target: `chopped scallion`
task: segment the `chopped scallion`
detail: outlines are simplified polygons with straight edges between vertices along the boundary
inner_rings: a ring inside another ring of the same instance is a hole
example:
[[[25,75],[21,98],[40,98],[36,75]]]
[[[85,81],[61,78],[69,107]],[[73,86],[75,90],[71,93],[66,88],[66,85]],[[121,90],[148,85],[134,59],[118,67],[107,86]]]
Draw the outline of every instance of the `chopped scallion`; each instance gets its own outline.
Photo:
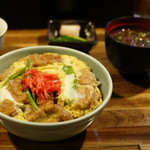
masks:
[[[22,69],[14,74],[6,80],[2,86],[3,87],[11,80],[16,78],[24,72],[25,70],[29,65],[29,64]]]
[[[30,90],[29,92],[29,88],[27,88],[26,91],[26,93],[30,101],[30,103],[35,110],[37,111],[38,109],[38,107],[35,102],[31,95]]]
[[[77,76],[76,76],[74,71],[72,67],[70,66],[68,66],[64,65],[62,70],[68,75],[70,74],[74,74],[74,78],[75,78],[73,82],[73,87],[76,91],[78,82],[77,80]]]
[[[35,102],[35,94],[31,92],[30,91],[28,87],[26,90],[26,93],[30,101],[30,103],[35,110],[37,111],[38,109],[38,107]],[[28,71],[31,70],[32,64],[32,60],[30,60],[29,63],[28,67]],[[30,74],[30,76],[31,76],[31,75]]]

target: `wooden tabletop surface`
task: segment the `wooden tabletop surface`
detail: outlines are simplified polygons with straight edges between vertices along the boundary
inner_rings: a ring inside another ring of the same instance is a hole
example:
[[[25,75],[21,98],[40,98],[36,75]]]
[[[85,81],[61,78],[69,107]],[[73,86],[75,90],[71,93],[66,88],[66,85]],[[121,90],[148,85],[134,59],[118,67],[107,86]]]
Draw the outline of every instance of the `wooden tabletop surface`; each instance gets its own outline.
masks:
[[[105,32],[104,28],[97,28],[96,30],[98,37],[98,44],[90,51],[90,55],[92,56],[102,63],[108,70],[112,78],[113,82],[113,92],[112,97],[108,104],[99,117],[95,120],[93,124],[88,127],[85,131],[73,137],[66,140],[55,142],[35,142],[24,139],[7,132],[7,130],[0,126],[0,150],[15,150],[22,149],[31,150],[63,149],[68,150],[73,149],[80,150],[150,150],[150,81],[148,77],[140,78],[126,78],[120,75],[117,70],[113,67],[107,58],[105,47]],[[40,29],[34,30],[30,30],[8,30],[5,37],[5,41],[2,50],[0,51],[0,55],[13,50],[24,47],[42,45],[47,45],[47,29]]]

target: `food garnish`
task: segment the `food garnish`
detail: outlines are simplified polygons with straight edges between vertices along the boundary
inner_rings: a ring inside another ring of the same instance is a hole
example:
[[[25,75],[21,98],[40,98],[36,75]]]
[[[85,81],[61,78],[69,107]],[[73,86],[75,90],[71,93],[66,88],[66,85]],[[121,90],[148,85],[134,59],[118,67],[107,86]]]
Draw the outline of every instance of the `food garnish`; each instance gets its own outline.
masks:
[[[28,88],[26,88],[26,93],[30,101],[31,106],[37,111],[38,109],[38,107],[35,102],[35,94],[29,91],[32,91]],[[32,64],[31,65],[32,61],[33,60],[30,60],[28,68],[28,71],[32,69],[31,68]],[[31,78],[31,75],[30,76]]]
[[[62,36],[60,36],[53,39],[51,40],[54,42],[74,42],[72,41],[81,42],[88,42],[87,39],[80,37],[74,37],[66,35]]]
[[[76,76],[74,71],[72,67],[70,66],[63,65],[65,66],[63,66],[63,70],[67,75],[72,74],[74,74],[74,78],[75,78],[73,83],[73,87],[76,91],[78,82],[77,80],[77,76]]]
[[[4,87],[10,80],[17,78],[20,75],[25,71],[26,68],[29,67],[30,61],[29,64],[19,71],[12,75],[11,77],[10,77],[4,82],[4,84],[1,86]],[[31,61],[31,60],[30,60]]]
[[[27,88],[26,91],[26,93],[30,101],[30,103],[35,110],[37,111],[38,109],[38,107],[35,102],[31,95],[30,90],[29,92],[29,88]]]
[[[51,93],[56,92],[59,96],[61,92],[61,82],[58,77],[58,74],[49,74],[45,72],[44,73],[40,71],[34,70],[36,69],[32,69],[28,71],[25,73],[25,77],[26,75],[27,77],[23,79],[22,84],[23,82],[24,86],[23,90],[27,90],[25,89],[30,88],[32,93],[36,94],[41,100],[41,103],[45,103],[47,99],[51,97]],[[27,76],[30,75],[31,75],[31,76]],[[32,78],[30,77],[32,76]]]

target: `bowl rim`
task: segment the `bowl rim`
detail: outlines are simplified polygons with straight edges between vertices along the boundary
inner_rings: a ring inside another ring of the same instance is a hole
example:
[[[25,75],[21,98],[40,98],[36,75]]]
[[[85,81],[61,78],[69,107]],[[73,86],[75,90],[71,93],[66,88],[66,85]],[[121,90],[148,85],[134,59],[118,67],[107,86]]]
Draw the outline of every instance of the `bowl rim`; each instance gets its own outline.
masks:
[[[141,19],[149,20],[150,22],[150,19],[148,18],[139,17],[129,16],[122,16],[124,17],[119,17],[111,20],[106,24],[105,28],[105,32],[109,37],[110,38],[117,43],[121,45],[126,45],[124,46],[130,47],[142,49],[144,48],[145,49],[149,49],[150,47],[149,45],[149,47],[145,47],[135,46],[124,43],[122,43],[118,41],[113,38],[112,37],[108,32],[107,29],[108,25],[113,22],[118,20],[127,19],[139,19],[143,20]]]
[[[76,119],[61,122],[51,123],[44,123],[32,122],[24,121],[17,119],[11,117],[4,114],[0,112],[0,118],[2,121],[2,123],[4,119],[5,120],[9,121],[9,123],[17,123],[17,125],[22,125],[30,127],[58,127],[62,126],[71,125],[75,123],[79,123],[84,120],[88,120],[87,119],[92,117],[96,114],[101,110],[103,110],[106,105],[109,101],[111,97],[113,88],[113,85],[111,77],[109,73],[105,67],[97,60],[93,57],[87,54],[77,50],[70,48],[59,46],[45,46],[40,45],[42,46],[34,46],[22,48],[11,51],[4,54],[0,56],[0,59],[6,57],[8,56],[6,55],[11,55],[12,53],[16,53],[20,51],[25,51],[30,49],[31,50],[35,50],[37,48],[56,48],[54,49],[58,48],[63,49],[67,51],[71,51],[70,50],[80,55],[82,55],[88,58],[88,59],[92,59],[94,62],[99,64],[102,68],[104,72],[106,77],[107,77],[109,85],[108,89],[108,93],[103,102],[98,108],[88,114],[83,116]]]
[[[1,34],[0,32],[0,37],[4,35],[6,32],[8,28],[8,25],[6,21],[2,18],[0,18],[0,22],[1,22],[6,26],[5,29]]]

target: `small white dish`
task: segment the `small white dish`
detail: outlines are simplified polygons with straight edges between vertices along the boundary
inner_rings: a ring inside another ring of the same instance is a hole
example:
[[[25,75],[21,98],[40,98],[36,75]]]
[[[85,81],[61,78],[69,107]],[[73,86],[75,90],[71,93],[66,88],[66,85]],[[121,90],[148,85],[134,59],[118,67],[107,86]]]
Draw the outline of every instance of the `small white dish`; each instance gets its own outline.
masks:
[[[1,18],[0,19],[0,50],[2,48],[4,41],[5,34],[8,28],[8,26],[5,20]]]

